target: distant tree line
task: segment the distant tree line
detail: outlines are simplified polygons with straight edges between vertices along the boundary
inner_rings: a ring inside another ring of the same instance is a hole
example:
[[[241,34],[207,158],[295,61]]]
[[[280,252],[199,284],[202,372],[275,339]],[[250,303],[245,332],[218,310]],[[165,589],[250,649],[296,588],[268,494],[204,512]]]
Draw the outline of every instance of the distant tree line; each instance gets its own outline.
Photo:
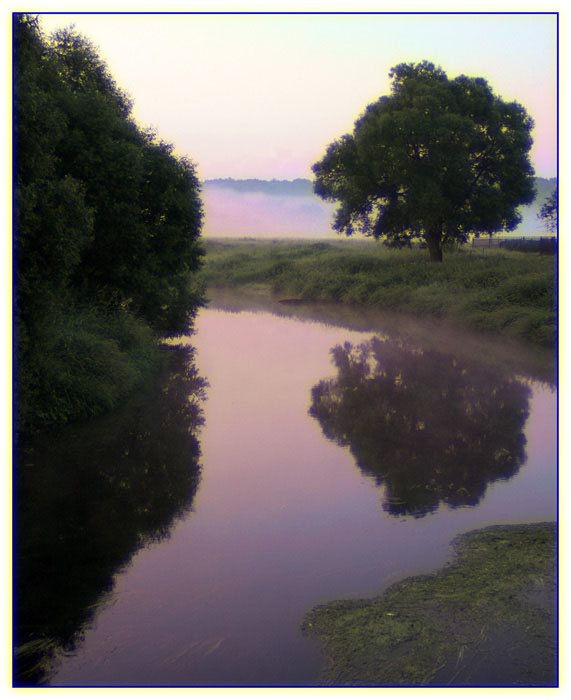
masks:
[[[15,327],[17,419],[20,428],[35,428],[88,417],[114,407],[158,365],[157,337],[176,335],[187,328],[201,299],[191,280],[201,263],[200,229],[203,215],[199,184],[192,161],[174,155],[172,146],[137,125],[132,116],[132,101],[118,86],[91,43],[71,29],[59,31],[48,38],[42,32],[35,17],[22,14],[14,17],[14,142],[15,146],[14,199],[15,233],[14,237]]]
[[[313,188],[311,180],[307,179],[299,178],[292,180],[282,180],[274,179],[270,180],[256,179],[245,179],[219,178],[204,181],[204,185],[208,186],[225,188],[234,190],[240,192],[261,192],[266,194],[302,196],[313,196]]]
[[[294,194],[313,196],[314,192],[312,180],[304,178],[296,178],[292,180],[282,179],[273,179],[269,180],[253,178],[245,179],[223,178],[203,180],[203,186],[219,187],[241,191],[256,191],[279,195]],[[551,196],[557,185],[557,178],[550,178],[534,177],[533,180],[536,192],[537,201],[542,202]]]

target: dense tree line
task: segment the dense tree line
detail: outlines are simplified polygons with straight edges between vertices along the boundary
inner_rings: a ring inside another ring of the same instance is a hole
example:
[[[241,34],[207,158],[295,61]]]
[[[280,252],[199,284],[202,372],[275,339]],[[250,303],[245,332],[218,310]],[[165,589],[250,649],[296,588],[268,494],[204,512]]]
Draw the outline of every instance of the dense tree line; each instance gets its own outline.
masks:
[[[256,192],[261,192],[268,195],[310,196],[313,195],[313,188],[312,183],[309,179],[298,178],[291,180],[280,180],[274,179],[270,180],[252,179],[237,180],[232,178],[219,178],[204,181],[204,185],[211,187],[224,188],[243,193]]]
[[[132,101],[117,85],[92,43],[69,28],[46,37],[33,16],[16,14],[14,21],[14,62],[15,224],[14,247],[16,344],[18,415],[21,427],[32,428],[87,417],[116,406],[159,362],[155,338],[176,335],[187,328],[201,297],[191,280],[201,261],[200,232],[203,215],[199,184],[192,161],[174,155],[172,146],[161,141],[154,132],[140,128],[132,116]]]

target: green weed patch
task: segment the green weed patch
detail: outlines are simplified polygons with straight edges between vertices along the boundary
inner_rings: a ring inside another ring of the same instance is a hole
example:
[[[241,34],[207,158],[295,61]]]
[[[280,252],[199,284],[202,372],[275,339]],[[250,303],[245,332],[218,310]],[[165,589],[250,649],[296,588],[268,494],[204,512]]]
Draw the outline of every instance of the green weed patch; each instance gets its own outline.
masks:
[[[455,539],[456,559],[438,573],[406,579],[390,588],[381,596],[371,600],[339,601],[316,607],[303,622],[304,632],[320,641],[327,653],[328,661],[323,674],[325,683],[339,685],[414,686],[438,685],[449,686],[550,686],[556,683],[555,559],[556,529],[553,523],[535,525],[497,526],[473,532]]]

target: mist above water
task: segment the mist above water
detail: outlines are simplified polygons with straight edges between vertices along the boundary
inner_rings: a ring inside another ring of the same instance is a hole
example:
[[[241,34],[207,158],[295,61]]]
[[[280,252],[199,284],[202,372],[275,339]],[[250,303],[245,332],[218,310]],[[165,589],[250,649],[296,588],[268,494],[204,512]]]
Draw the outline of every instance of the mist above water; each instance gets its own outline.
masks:
[[[206,184],[203,188],[203,198],[205,209],[204,235],[214,237],[248,237],[263,238],[286,237],[331,238],[337,236],[331,226],[332,216],[336,206],[320,199],[310,191],[306,194],[282,194],[257,190],[241,190],[214,184]]]

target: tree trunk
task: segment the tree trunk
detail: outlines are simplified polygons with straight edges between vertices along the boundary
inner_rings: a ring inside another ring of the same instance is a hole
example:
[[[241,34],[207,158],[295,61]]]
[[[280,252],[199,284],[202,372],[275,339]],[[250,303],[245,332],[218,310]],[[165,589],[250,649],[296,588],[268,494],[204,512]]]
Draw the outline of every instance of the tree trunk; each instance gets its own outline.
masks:
[[[442,262],[443,258],[441,244],[441,237],[440,232],[429,232],[426,238],[426,240],[430,256],[430,262]]]

